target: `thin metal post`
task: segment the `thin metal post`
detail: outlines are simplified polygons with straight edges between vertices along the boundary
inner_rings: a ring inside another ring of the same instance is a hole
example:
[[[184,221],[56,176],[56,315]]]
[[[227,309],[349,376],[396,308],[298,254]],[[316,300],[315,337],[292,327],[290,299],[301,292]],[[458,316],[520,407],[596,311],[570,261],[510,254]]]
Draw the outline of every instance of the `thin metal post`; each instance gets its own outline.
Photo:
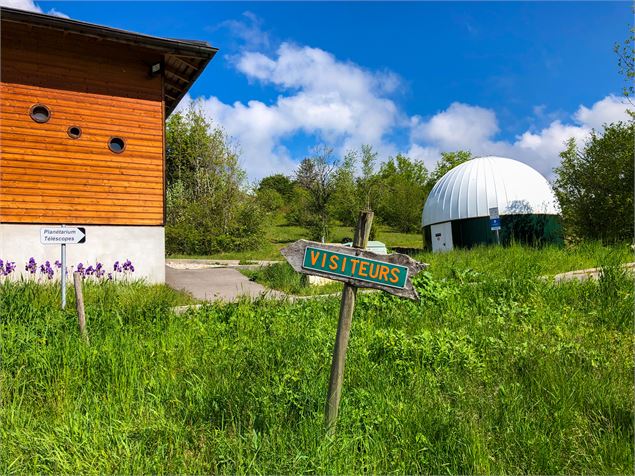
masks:
[[[495,232],[496,232],[497,244],[500,245],[500,242],[499,229],[496,229]]]
[[[61,289],[62,309],[65,309],[66,305],[66,246],[63,242],[61,245]],[[66,225],[61,225],[62,229]]]

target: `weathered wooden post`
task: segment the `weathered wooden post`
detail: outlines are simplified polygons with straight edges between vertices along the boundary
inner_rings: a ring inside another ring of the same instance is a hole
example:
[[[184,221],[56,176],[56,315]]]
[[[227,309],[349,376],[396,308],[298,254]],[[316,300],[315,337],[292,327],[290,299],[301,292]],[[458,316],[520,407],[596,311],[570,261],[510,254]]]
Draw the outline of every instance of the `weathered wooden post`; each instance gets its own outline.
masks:
[[[341,395],[346,355],[353,315],[356,301],[357,287],[351,284],[344,284],[342,296],[338,326],[332,360],[331,370],[325,415],[326,428],[329,434],[333,434],[335,430]],[[360,213],[352,247],[358,249],[365,249],[367,245],[374,215],[372,211],[367,210]]]
[[[281,252],[295,271],[345,282],[341,303],[339,319],[332,361],[327,401],[325,411],[325,422],[328,433],[332,435],[335,430],[342,388],[345,359],[358,287],[379,289],[397,296],[417,301],[419,297],[412,283],[412,277],[428,266],[402,254],[381,255],[365,250],[368,240],[373,218],[373,211],[361,211],[352,247],[299,240],[282,249]]]
[[[86,321],[84,305],[82,285],[82,278],[80,272],[75,271],[73,274],[74,281],[74,285],[76,300],[76,308],[78,315],[78,322],[80,333],[85,341],[88,342],[88,335],[86,329]]]

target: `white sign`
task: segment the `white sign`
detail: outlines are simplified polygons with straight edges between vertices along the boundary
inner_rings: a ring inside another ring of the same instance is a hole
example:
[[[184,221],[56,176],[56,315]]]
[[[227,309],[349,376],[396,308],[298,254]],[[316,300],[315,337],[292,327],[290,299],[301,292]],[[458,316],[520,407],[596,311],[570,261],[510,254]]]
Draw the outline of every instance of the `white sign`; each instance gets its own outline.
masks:
[[[41,244],[53,245],[56,244],[70,244],[85,243],[86,239],[85,227],[44,227],[40,229],[40,238]]]
[[[489,208],[489,216],[491,220],[500,218],[499,216],[499,212],[498,207],[492,207],[494,208]]]

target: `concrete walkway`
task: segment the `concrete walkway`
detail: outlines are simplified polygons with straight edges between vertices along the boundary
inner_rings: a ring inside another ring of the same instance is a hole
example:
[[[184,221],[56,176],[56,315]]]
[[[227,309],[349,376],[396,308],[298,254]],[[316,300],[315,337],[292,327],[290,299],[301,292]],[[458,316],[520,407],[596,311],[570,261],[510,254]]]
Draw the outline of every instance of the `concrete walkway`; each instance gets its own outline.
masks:
[[[166,284],[175,289],[191,293],[195,299],[210,301],[220,300],[225,301],[233,301],[241,297],[257,298],[263,295],[276,298],[285,298],[285,293],[268,289],[257,283],[251,281],[237,270],[232,268],[222,267],[191,269],[175,269],[166,265]]]
[[[601,268],[592,268],[588,269],[579,270],[558,274],[554,276],[554,281],[557,283],[570,281],[574,280],[583,281],[589,279],[593,279],[597,280],[601,273]],[[631,262],[622,265],[623,269],[627,272],[635,274],[635,262]]]
[[[166,259],[166,266],[175,269],[198,269],[221,268],[229,267],[230,268],[256,268],[261,266],[265,266],[281,262],[282,261],[258,260],[251,260],[247,261],[247,264],[240,264],[241,260],[221,260],[199,259]]]

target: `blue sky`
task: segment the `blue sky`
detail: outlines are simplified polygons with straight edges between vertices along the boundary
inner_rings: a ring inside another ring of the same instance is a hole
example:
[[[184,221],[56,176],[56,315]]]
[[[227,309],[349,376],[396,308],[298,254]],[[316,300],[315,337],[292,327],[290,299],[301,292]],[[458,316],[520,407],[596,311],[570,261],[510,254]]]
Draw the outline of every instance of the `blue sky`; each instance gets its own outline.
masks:
[[[59,12],[76,19],[159,36],[205,40],[221,49],[191,90],[188,99],[201,98],[203,110],[241,144],[243,164],[252,180],[279,171],[287,173],[318,143],[332,145],[337,156],[368,142],[374,146],[382,160],[399,152],[424,161],[431,168],[441,152],[467,148],[477,155],[502,155],[524,161],[550,178],[563,142],[570,136],[582,141],[591,129],[625,117],[621,94],[623,79],[619,76],[613,45],[626,37],[633,20],[629,2],[566,2],[562,3],[480,2],[410,2],[398,3],[370,2],[35,2],[31,0],[1,0],[25,8]]]

